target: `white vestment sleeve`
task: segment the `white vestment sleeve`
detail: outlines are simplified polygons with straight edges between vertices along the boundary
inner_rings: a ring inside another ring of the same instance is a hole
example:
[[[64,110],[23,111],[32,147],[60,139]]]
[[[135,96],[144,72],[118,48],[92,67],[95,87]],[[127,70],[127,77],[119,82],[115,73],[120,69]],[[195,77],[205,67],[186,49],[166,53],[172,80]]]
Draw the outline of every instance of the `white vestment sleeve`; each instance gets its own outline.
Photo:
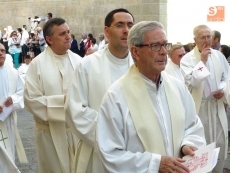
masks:
[[[202,61],[198,62],[199,63],[194,66],[192,65],[190,57],[185,55],[186,56],[182,58],[180,68],[181,66],[182,73],[184,77],[185,81],[189,88],[192,87],[199,87],[201,82],[211,74],[205,65]]]
[[[24,107],[24,103],[23,96],[24,86],[22,80],[18,74],[17,88],[16,91],[12,96],[11,94],[11,97],[13,101],[13,108],[12,112],[13,111],[20,109],[23,109]]]
[[[97,125],[96,138],[96,142],[95,146],[99,151],[99,156],[104,166],[108,172],[117,172],[121,173],[134,172],[145,172],[158,173],[161,157],[160,155],[147,152],[143,151],[143,146],[139,143],[134,143],[128,146],[128,141],[130,138],[134,138],[138,139],[135,129],[131,132],[127,128],[127,126],[130,126],[128,119],[130,119],[129,111],[123,97],[121,91],[112,93],[107,91],[106,95],[105,95],[100,108],[99,113]],[[127,137],[127,131],[129,131],[128,134],[132,135]],[[118,94],[119,98],[117,99]]]
[[[88,102],[88,89],[89,87],[86,79],[87,75],[84,71],[81,63],[80,62],[79,68],[75,70],[71,85],[70,86],[67,96],[65,105],[66,121],[68,125],[69,125],[71,129],[78,137],[92,146],[94,146],[95,136],[96,121],[98,113],[97,111],[91,108]]]

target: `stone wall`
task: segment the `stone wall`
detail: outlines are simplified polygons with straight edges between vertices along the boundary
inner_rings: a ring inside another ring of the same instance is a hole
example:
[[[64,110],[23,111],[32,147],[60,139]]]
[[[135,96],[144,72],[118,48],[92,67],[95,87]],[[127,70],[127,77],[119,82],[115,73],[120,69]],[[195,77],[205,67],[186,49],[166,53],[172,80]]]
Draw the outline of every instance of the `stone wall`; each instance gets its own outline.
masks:
[[[78,41],[81,37],[81,33],[87,33],[91,32],[97,39],[99,33],[103,32],[104,19],[108,12],[116,8],[126,8],[133,14],[135,18],[135,23],[144,20],[156,20],[162,23],[167,30],[167,0],[0,0],[0,29],[3,30],[6,26],[10,25],[14,28],[22,27],[23,23],[28,25],[28,17],[32,17],[36,16],[43,17],[49,12],[53,13],[53,17],[61,17],[65,19],[70,28],[71,33],[75,34]],[[43,26],[44,22],[42,22],[38,25]]]

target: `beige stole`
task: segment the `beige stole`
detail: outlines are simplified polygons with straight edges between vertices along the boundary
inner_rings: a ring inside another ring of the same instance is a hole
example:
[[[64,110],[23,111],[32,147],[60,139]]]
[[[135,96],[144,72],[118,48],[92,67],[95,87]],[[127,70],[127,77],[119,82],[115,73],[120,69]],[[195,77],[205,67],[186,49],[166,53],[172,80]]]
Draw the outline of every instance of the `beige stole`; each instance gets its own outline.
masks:
[[[90,86],[89,93],[89,102],[90,108],[94,109],[94,110],[98,111],[102,100],[105,93],[112,83],[111,82],[111,77],[108,56],[112,56],[107,52],[109,51],[107,45],[104,49],[104,50],[96,52],[91,56],[86,57],[86,58],[90,58],[90,65],[89,86]],[[90,157],[93,153],[93,147],[89,145],[83,141],[81,141],[81,144],[78,152],[77,171],[77,172],[81,173],[85,173],[87,169],[90,158]],[[134,63],[133,62],[132,58],[129,53],[129,64],[130,66]]]
[[[63,173],[70,173],[70,162],[69,157],[68,144],[67,140],[60,137],[65,137],[67,132],[66,127],[64,107],[64,94],[69,89],[65,82],[67,77],[71,77],[65,74],[65,71],[60,61],[55,58],[53,53],[50,47],[48,47],[44,50],[44,54],[35,58],[39,58],[40,67],[42,74],[41,78],[45,93],[42,93],[46,96],[58,97],[56,100],[52,99],[53,102],[47,99],[47,105],[49,108],[47,113],[48,117],[50,131],[58,157],[60,161],[60,165],[62,169]],[[75,69],[77,64],[79,60],[74,53],[68,50],[68,54],[73,70]],[[58,98],[62,97],[63,94],[63,100]]]
[[[135,126],[138,135],[144,147],[145,151],[162,155],[166,155],[164,142],[163,141],[163,137],[159,126],[157,117],[155,114],[153,104],[150,97],[148,92],[144,81],[140,73],[134,64],[126,74],[120,79],[120,83],[121,87],[123,93]],[[171,117],[172,131],[174,155],[176,157],[180,157],[181,143],[183,139],[185,125],[185,111],[180,97],[180,93],[176,83],[177,81],[172,77],[164,72],[162,72],[163,80],[162,84],[164,87]]]

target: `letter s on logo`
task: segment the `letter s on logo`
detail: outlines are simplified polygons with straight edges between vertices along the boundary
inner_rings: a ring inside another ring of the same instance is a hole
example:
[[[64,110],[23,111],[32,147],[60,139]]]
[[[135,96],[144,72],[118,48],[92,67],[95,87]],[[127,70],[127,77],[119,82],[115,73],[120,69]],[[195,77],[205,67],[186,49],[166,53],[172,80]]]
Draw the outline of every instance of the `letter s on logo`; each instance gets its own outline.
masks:
[[[217,8],[215,6],[213,7],[209,7],[209,10],[208,15],[210,16],[214,16],[217,12]]]

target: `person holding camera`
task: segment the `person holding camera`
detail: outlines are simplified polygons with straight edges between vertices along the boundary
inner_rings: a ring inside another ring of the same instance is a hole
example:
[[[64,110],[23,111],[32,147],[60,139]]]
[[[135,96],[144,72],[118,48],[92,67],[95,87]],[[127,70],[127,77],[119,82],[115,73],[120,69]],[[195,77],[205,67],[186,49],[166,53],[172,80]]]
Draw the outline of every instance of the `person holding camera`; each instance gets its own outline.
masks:
[[[8,50],[13,59],[14,67],[17,69],[19,66],[19,56],[21,52],[20,40],[17,35],[17,32],[14,30],[13,30],[10,35],[10,37],[8,41],[9,50]]]

